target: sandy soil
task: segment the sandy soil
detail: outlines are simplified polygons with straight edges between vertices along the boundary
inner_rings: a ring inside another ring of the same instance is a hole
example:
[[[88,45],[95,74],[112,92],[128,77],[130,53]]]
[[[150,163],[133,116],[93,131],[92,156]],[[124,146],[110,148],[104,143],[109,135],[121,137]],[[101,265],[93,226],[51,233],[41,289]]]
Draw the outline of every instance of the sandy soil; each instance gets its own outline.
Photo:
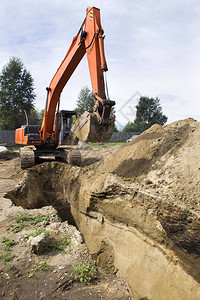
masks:
[[[103,299],[131,299],[126,285],[122,278],[118,278],[114,275],[110,275],[97,268],[90,256],[79,231],[73,225],[69,225],[67,221],[62,221],[58,215],[57,211],[51,206],[46,206],[42,208],[29,210],[24,209],[20,206],[16,206],[8,199],[4,198],[4,195],[18,185],[20,185],[20,181],[23,171],[20,170],[19,163],[19,159],[14,152],[13,154],[1,155],[0,162],[0,255],[2,255],[0,261],[0,291],[4,299],[20,300],[37,299]],[[64,251],[54,250],[49,252],[45,252],[40,255],[33,253],[26,235],[35,233],[36,228],[41,228],[56,240],[62,235],[66,235],[70,237],[70,246],[66,246]],[[82,283],[77,279],[70,275],[73,273],[73,263],[80,264],[84,262],[88,262],[94,265],[97,271],[93,280],[89,283]],[[13,232],[14,226],[19,225],[16,221],[16,217],[20,214],[24,216],[28,214],[30,219],[39,215],[50,216],[48,220],[33,224],[28,221],[26,226],[17,232]],[[7,250],[3,248],[3,236],[18,243]],[[5,264],[3,258],[7,252],[11,257],[10,262]]]
[[[81,153],[83,158],[81,167],[72,167],[63,163],[55,162],[47,162],[24,171],[20,171],[18,158],[2,158],[0,166],[1,206],[0,223],[2,235],[14,238],[16,235],[5,229],[14,222],[15,216],[21,211],[25,211],[19,206],[12,206],[11,202],[3,197],[7,191],[12,191],[8,195],[16,205],[22,205],[26,208],[38,208],[48,204],[58,208],[56,213],[53,207],[49,208],[55,216],[45,228],[55,223],[59,223],[57,230],[60,235],[68,226],[61,213],[64,205],[69,204],[82,214],[90,212],[99,213],[105,217],[113,223],[119,223],[136,228],[152,240],[176,253],[180,264],[196,281],[200,282],[200,192],[199,188],[200,178],[200,167],[199,163],[200,151],[200,124],[191,118],[164,126],[155,125],[128,144],[121,147],[92,149],[87,145],[80,146]],[[55,273],[38,271],[38,276],[50,276],[53,286],[48,286],[45,296],[41,294],[40,297],[54,297],[59,293],[60,300],[68,295],[69,299],[79,299],[77,295],[73,294],[80,290],[81,299],[89,299],[89,293],[94,293],[91,299],[114,299],[129,299],[126,288],[121,278],[106,277],[99,271],[99,276],[92,286],[83,285],[76,281],[72,285],[69,276],[71,269],[71,263],[66,263],[63,276],[57,265],[63,265],[62,255],[61,262],[56,261],[55,257],[59,257],[60,253],[50,256],[39,257],[40,263],[44,261],[53,266]],[[20,297],[20,290],[24,291],[22,286],[34,286],[37,292],[36,286],[42,281],[28,277],[38,262],[38,256],[31,254],[23,241],[13,247],[13,251],[23,247],[26,254],[22,257],[27,257],[23,266],[23,272],[18,266],[18,262],[14,262],[14,267],[22,274],[20,279],[13,275],[11,293],[17,292],[17,297],[9,299],[25,299]],[[90,258],[83,243],[78,243],[78,253],[72,251],[66,261],[74,262],[74,257],[81,261],[86,260],[85,255]],[[59,276],[66,278],[66,289],[59,288]],[[30,210],[34,215],[48,208],[44,207],[36,210]],[[6,294],[5,284],[7,275],[2,275],[3,288]],[[25,227],[18,237],[18,242],[26,232]],[[103,268],[108,266],[106,256],[102,263]],[[67,219],[73,225],[73,221],[68,214]],[[43,282],[38,289],[42,294]],[[21,285],[20,281],[23,277],[26,283]],[[2,272],[7,274],[2,263]],[[13,269],[11,267],[11,274],[15,274]],[[64,230],[62,224],[67,225]],[[105,294],[111,290],[111,294]],[[59,217],[65,222],[62,223]],[[26,288],[23,293],[27,293]]]
[[[187,120],[178,121],[168,125],[164,126],[155,125],[135,139],[118,150],[112,155],[106,157],[104,164],[101,168],[103,172],[111,173],[115,174],[123,179],[140,183],[141,187],[155,194],[167,195],[168,201],[176,202],[176,204],[195,213],[200,217],[200,191],[198,187],[200,183],[200,166],[199,162],[200,152],[200,124],[193,119],[185,119]]]

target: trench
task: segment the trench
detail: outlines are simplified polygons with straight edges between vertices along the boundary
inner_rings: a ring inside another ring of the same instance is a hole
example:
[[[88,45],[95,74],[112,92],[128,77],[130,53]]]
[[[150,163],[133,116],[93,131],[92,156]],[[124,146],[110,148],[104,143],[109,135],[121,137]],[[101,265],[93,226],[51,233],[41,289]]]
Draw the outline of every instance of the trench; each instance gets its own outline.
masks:
[[[124,278],[127,282],[133,295],[133,299],[182,299],[200,299],[200,289],[197,280],[199,276],[198,269],[188,263],[189,258],[183,253],[187,250],[169,246],[173,243],[168,237],[169,225],[166,221],[162,224],[152,217],[151,213],[147,213],[138,206],[129,208],[126,199],[131,191],[122,188],[115,180],[105,190],[101,185],[98,189],[94,186],[94,170],[90,168],[86,169],[55,162],[47,162],[25,171],[17,187],[6,195],[16,205],[28,209],[39,208],[49,205],[54,207],[63,221],[67,220],[71,224],[77,227],[83,236],[89,251],[99,266],[109,273],[113,273]],[[151,200],[149,195],[140,195],[135,191],[135,198],[147,203]]]

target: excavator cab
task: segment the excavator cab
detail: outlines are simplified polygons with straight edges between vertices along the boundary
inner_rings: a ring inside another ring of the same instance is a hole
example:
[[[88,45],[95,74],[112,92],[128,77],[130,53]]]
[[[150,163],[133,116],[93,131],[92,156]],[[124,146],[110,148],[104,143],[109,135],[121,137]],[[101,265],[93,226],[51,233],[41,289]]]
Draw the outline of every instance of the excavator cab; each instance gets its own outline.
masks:
[[[71,130],[73,121],[77,119],[77,115],[76,111],[62,110],[61,110],[59,114],[58,131],[58,144],[61,145],[74,145],[78,144],[78,139],[73,133]]]

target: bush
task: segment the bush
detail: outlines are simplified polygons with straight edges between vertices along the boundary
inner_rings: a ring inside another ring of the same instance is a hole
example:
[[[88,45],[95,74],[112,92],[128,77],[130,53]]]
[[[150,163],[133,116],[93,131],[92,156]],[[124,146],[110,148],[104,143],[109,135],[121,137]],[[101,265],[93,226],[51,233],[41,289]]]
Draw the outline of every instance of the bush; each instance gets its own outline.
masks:
[[[74,279],[78,279],[81,281],[79,282],[84,282],[88,283],[89,282],[93,279],[94,279],[95,275],[97,272],[96,268],[91,264],[89,262],[85,262],[81,265],[73,264],[73,268],[74,270],[71,274],[70,276],[72,277],[73,275]]]

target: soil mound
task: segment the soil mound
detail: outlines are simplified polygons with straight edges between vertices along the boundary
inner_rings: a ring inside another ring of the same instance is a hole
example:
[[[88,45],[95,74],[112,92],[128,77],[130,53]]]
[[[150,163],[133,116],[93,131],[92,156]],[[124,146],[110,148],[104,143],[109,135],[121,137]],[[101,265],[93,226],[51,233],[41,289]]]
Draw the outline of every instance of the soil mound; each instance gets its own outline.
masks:
[[[18,181],[13,191],[10,186],[3,191],[11,191],[7,195],[15,204],[28,208],[40,208],[45,205],[53,206],[62,220],[78,227],[83,236],[90,253],[96,261],[97,265],[125,278],[133,291],[139,295],[134,299],[145,299],[153,296],[157,299],[199,299],[200,257],[200,207],[199,203],[200,195],[199,185],[200,179],[200,124],[192,119],[187,119],[164,126],[155,125],[131,142],[109,153],[101,148],[95,149],[81,149],[83,160],[81,167],[72,166],[59,162],[47,162],[18,173],[13,178]],[[6,183],[3,177],[2,186]],[[10,165],[7,160],[4,165]],[[64,212],[64,216],[59,212]]]
[[[106,158],[103,169],[124,178],[140,182],[156,189],[161,193],[168,194],[169,198],[174,198],[181,204],[188,204],[187,209],[194,209],[199,211],[199,205],[200,191],[198,188],[200,180],[200,165],[199,161],[200,153],[200,123],[190,118],[185,120],[175,122],[166,126],[154,125],[131,142],[116,151],[115,154]]]

